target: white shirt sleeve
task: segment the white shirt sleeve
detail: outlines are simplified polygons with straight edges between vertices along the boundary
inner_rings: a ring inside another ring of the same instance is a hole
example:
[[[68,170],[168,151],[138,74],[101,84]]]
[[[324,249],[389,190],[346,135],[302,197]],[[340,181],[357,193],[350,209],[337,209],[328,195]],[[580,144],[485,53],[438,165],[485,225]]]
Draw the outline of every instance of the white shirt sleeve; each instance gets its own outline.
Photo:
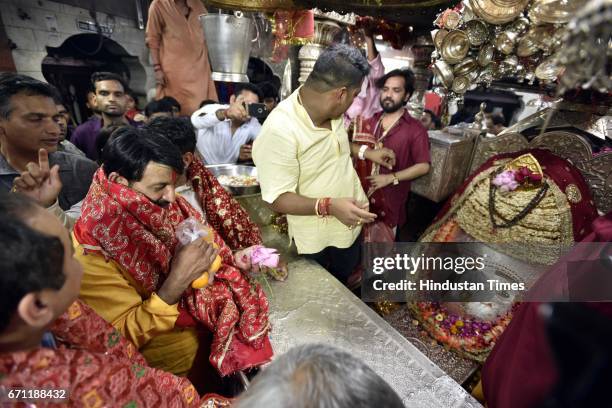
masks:
[[[222,122],[216,117],[216,112],[221,109],[225,109],[229,106],[220,104],[209,104],[199,109],[192,114],[191,119],[192,125],[197,129],[204,129],[213,127]]]
[[[63,211],[59,205],[58,199],[54,204],[46,209],[47,211],[59,218],[60,221],[65,228],[71,231],[76,221],[80,216],[80,208],[83,201],[81,201],[70,208],[71,210]],[[78,205],[78,215],[71,211]]]
[[[251,142],[255,140],[259,134],[261,130],[262,127],[258,120],[253,118],[252,120],[251,118],[251,123],[249,131],[250,131],[249,138],[249,142]]]

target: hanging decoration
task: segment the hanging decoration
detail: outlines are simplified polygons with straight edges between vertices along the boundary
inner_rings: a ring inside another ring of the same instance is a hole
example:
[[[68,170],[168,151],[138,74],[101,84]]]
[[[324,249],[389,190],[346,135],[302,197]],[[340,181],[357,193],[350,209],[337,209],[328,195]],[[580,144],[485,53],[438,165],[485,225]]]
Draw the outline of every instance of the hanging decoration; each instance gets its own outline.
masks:
[[[451,99],[460,98],[466,91],[474,89],[479,85],[488,86],[494,81],[503,79],[542,87],[553,88],[564,69],[555,54],[560,50],[569,17],[581,6],[585,4],[586,0],[465,0],[455,7],[444,11],[438,15],[434,23],[438,27],[431,33],[436,49],[432,55],[432,68],[440,86],[446,89]]]
[[[391,45],[394,49],[402,49],[404,46],[409,45],[414,42],[413,27],[402,24],[390,22],[383,19],[377,19],[367,16],[365,17],[358,17],[355,26],[350,29],[354,31],[359,31],[363,30],[372,34],[373,35],[381,35],[383,40]]]
[[[287,59],[288,51],[290,45],[303,45],[313,40],[315,31],[314,14],[313,10],[276,10],[272,18],[274,42],[272,60],[276,63]]]

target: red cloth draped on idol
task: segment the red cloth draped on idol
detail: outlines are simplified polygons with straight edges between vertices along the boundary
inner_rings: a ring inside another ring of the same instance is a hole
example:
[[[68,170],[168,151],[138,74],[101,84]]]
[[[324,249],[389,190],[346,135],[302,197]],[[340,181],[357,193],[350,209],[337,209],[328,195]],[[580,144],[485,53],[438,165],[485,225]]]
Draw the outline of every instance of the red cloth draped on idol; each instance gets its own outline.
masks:
[[[597,213],[588,187],[580,172],[568,161],[545,150],[534,149],[520,152],[499,155],[490,159],[468,178],[447,203],[421,238],[420,242],[476,242],[484,245],[496,255],[485,262],[487,269],[496,275],[490,279],[506,276],[524,282],[527,288],[551,265],[557,261],[561,253],[559,249],[568,247],[586,236]],[[408,304],[412,314],[433,338],[465,357],[483,362],[509,323],[517,302],[498,293],[490,302],[414,302]]]

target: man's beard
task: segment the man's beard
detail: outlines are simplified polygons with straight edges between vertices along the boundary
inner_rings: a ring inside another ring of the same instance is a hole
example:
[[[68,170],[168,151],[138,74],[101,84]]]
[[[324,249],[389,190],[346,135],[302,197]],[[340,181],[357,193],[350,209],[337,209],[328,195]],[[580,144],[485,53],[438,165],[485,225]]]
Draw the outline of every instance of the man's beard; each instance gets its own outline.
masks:
[[[380,101],[381,106],[384,112],[387,113],[393,113],[404,107],[405,103],[403,100],[398,103],[394,103],[393,99],[387,98],[385,99]],[[384,104],[387,102],[391,102],[391,104]]]

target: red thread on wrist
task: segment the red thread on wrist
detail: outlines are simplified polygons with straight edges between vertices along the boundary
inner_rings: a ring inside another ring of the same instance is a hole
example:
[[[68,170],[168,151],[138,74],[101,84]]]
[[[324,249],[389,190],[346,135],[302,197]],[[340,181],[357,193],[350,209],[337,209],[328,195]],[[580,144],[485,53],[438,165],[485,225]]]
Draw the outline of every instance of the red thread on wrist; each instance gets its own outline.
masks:
[[[330,216],[331,198],[329,197],[325,197],[327,198],[324,198],[319,201],[318,212],[321,217]]]

